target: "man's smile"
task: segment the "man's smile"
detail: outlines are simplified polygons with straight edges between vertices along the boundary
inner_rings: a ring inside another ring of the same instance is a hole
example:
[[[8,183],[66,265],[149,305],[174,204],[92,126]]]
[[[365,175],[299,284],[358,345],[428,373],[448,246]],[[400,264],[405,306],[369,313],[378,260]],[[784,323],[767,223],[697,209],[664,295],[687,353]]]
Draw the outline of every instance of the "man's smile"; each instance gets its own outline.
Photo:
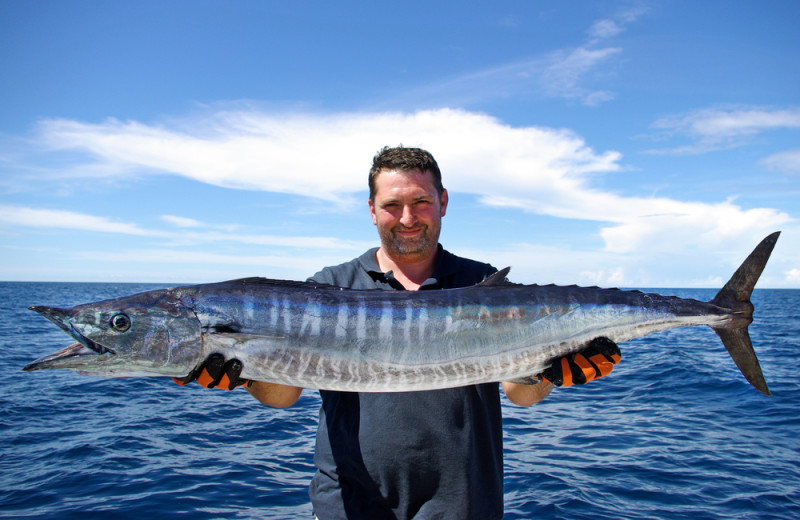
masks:
[[[404,237],[412,237],[419,234],[424,232],[425,228],[421,226],[417,227],[411,228],[399,228],[395,229],[395,233],[396,233]]]

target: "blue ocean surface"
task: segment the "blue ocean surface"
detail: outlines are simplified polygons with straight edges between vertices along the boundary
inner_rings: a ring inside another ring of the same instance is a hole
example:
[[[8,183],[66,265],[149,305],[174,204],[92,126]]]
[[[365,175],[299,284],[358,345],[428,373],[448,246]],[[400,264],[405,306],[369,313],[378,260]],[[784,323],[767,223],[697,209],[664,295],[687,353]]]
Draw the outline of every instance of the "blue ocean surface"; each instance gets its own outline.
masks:
[[[558,389],[544,402],[527,409],[503,402],[505,434],[505,498],[507,519],[799,519],[800,511],[800,290],[756,290],[753,297],[757,315],[749,330],[773,396],[762,396],[745,381],[712,331],[706,327],[675,329],[622,344],[623,360],[610,376],[586,386]],[[150,284],[0,283],[0,442],[0,518],[104,518],[279,519],[312,518],[306,489],[314,470],[313,449],[319,403],[317,392],[305,390],[296,406],[281,410],[261,406],[244,391],[205,390],[196,385],[181,387],[166,378],[102,379],[61,371],[21,372],[23,365],[70,343],[69,337],[26,307],[33,305],[68,306],[160,287]],[[666,290],[658,292],[708,301],[714,290]]]

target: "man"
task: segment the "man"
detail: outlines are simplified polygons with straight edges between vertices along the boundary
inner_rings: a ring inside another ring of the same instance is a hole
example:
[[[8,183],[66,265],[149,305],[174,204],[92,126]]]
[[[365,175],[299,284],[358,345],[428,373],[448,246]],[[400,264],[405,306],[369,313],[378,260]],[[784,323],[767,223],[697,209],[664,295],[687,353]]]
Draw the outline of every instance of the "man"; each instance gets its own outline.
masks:
[[[315,453],[316,472],[310,487],[311,500],[318,519],[393,519],[397,518],[498,519],[503,517],[503,482],[502,431],[499,385],[494,383],[439,390],[396,393],[363,393],[320,391],[322,401]],[[421,149],[400,147],[383,149],[375,156],[369,177],[369,210],[380,237],[380,246],[349,262],[321,270],[309,280],[355,289],[405,290],[437,290],[475,285],[497,270],[490,265],[455,256],[443,249],[439,242],[442,217],[447,213],[448,193],[442,186],[440,169],[431,154]],[[502,382],[505,395],[516,404],[528,407],[548,396],[554,384],[582,383],[607,374],[619,359],[619,350],[608,340],[593,341],[588,350],[557,362],[533,385]],[[234,382],[223,384],[229,388],[245,382],[253,397],[270,406],[285,407],[297,401],[302,388],[238,379],[237,370],[200,370],[199,382],[212,384],[227,376]]]

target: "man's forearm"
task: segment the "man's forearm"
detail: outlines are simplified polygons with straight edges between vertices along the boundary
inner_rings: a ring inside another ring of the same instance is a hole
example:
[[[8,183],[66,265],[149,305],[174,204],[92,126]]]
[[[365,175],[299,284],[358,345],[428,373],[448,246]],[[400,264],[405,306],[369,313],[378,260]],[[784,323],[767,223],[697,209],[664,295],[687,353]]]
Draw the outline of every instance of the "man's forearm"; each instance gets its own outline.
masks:
[[[271,407],[282,408],[293,405],[298,399],[302,391],[302,388],[258,381],[253,381],[252,385],[246,387],[248,392],[261,403]]]
[[[555,385],[549,382],[542,382],[532,385],[526,385],[507,382],[502,383],[505,394],[509,400],[520,406],[530,406],[539,402],[549,395]]]

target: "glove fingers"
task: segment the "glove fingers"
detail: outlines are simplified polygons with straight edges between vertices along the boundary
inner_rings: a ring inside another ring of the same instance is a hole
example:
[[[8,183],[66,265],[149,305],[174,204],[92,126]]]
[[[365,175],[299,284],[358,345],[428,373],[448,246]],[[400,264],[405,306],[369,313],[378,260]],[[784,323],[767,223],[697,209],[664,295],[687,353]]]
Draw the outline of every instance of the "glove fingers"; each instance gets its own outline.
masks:
[[[609,374],[613,369],[615,363],[619,361],[619,356],[617,356],[617,360],[609,359],[607,355],[601,354],[596,354],[588,359],[593,363],[597,370],[599,374],[597,377],[602,377]]]
[[[565,372],[563,363],[564,359],[563,358],[558,360],[554,360],[552,365],[543,371],[541,375],[541,379],[546,382],[550,382],[556,386],[562,386]],[[570,380],[571,378],[571,372],[570,374]]]
[[[600,353],[606,356],[615,363],[619,362],[621,358],[621,352],[617,344],[608,338],[603,336],[593,339],[588,345],[587,350],[590,356],[596,353]]]
[[[188,375],[182,378],[172,377],[172,380],[179,385],[184,386],[196,380],[205,387],[210,388],[214,386],[207,386],[213,383],[221,369],[221,367],[224,362],[224,357],[219,354],[212,354],[200,365]],[[207,372],[210,366],[213,375]],[[198,381],[201,377],[203,382]]]
[[[196,379],[200,385],[206,388],[213,388],[219,384],[220,380],[224,374],[224,369],[225,361],[223,356],[219,354],[213,354],[207,358],[201,368],[202,368]]]
[[[243,368],[242,363],[237,359],[232,359],[225,364],[220,380],[218,381],[218,385],[220,388],[224,388],[228,390],[232,390],[237,386],[248,383],[248,381],[244,380],[239,377]]]
[[[597,377],[597,371],[594,365],[581,353],[574,354],[573,362],[570,367],[572,369],[573,375],[572,379],[575,384],[584,384],[595,379]]]
[[[570,386],[576,383],[576,376],[580,377],[577,373],[573,371],[570,361],[568,357],[562,357],[558,363],[559,367],[559,371],[561,375],[561,386]]]
[[[239,377],[244,365],[237,359],[232,359],[226,362],[225,358],[222,354],[216,353],[207,357],[205,361],[190,374],[183,378],[172,378],[174,382],[182,386],[194,381],[208,389],[217,387],[232,390],[238,386],[244,385],[250,386],[252,381]]]
[[[594,339],[580,352],[554,360],[553,365],[542,373],[542,379],[551,382],[557,386],[570,386],[574,384],[584,384],[609,374],[613,369],[614,365],[621,360],[621,353],[618,346],[611,339],[604,337],[599,337]]]

